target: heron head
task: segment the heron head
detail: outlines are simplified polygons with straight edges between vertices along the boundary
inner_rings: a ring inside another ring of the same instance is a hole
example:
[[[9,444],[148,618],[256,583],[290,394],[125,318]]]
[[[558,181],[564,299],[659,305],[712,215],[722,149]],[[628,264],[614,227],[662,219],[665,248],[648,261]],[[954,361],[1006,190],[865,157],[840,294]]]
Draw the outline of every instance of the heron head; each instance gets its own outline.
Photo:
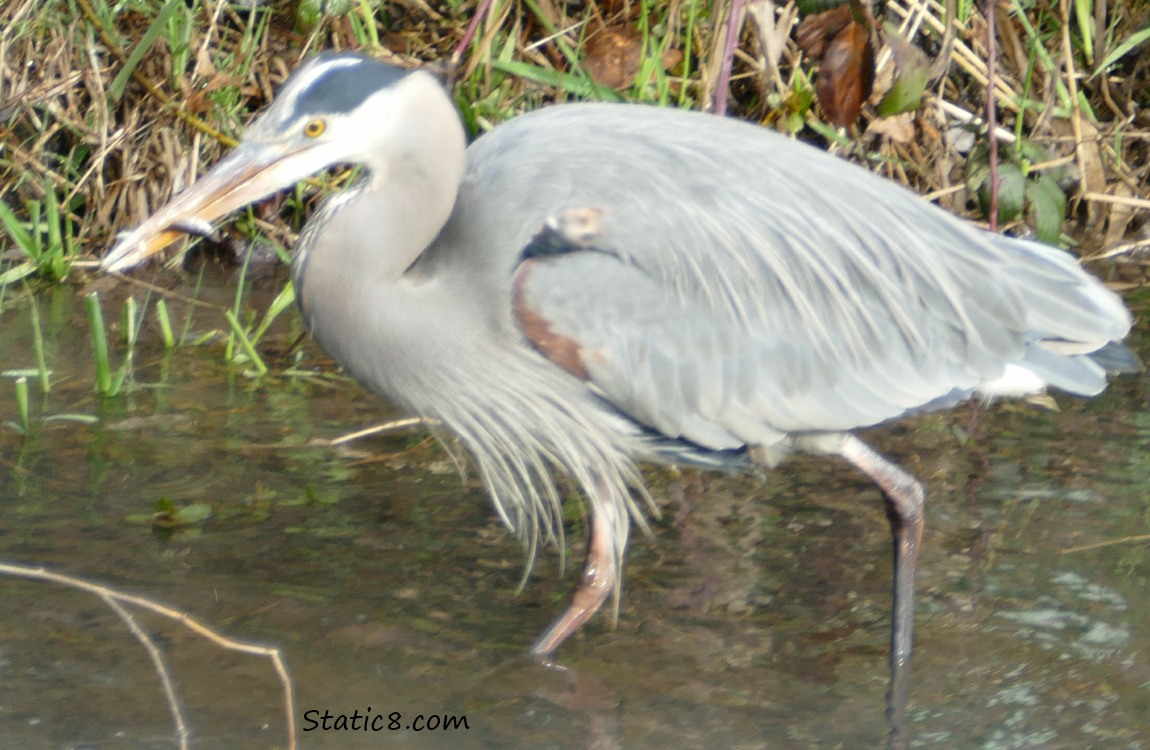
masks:
[[[356,53],[328,53],[312,58],[289,77],[274,102],[250,124],[240,145],[209,172],[130,232],[121,235],[100,265],[104,271],[125,271],[171,244],[183,234],[209,234],[214,220],[338,164],[359,164],[378,174],[386,173],[417,146],[439,137],[455,140],[461,153],[464,136],[449,96],[435,77],[426,71],[401,69]]]

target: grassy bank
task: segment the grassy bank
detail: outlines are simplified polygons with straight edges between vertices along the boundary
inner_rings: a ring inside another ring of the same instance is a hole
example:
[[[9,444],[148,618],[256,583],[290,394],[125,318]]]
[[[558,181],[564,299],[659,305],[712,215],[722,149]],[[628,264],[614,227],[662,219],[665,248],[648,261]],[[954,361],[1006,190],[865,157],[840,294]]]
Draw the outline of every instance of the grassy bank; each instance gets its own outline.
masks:
[[[455,89],[462,116],[475,135],[525,110],[563,99],[617,99],[707,110],[729,90],[728,113],[823,144],[976,220],[982,220],[978,191],[988,183],[985,105],[989,57],[994,57],[1003,201],[1014,201],[998,211],[1006,223],[1029,224],[1056,242],[1089,232],[1093,251],[1128,257],[1145,237],[1150,202],[1150,12],[1150,1],[1004,0],[997,5],[997,45],[988,50],[986,18],[969,0],[956,1],[948,24],[943,5],[894,0],[874,10],[880,24],[859,26],[874,47],[874,92],[847,127],[835,127],[819,82],[830,82],[831,59],[795,42],[804,15],[795,3],[747,3],[728,86],[722,74],[729,2],[622,0],[495,2],[470,44],[460,47],[476,1],[282,0],[255,4],[202,0],[13,0],[0,7],[0,243],[4,251],[0,282],[83,280],[118,232],[138,222],[227,150],[297,62],[320,49],[360,49],[402,65],[442,63],[458,52]],[[234,221],[238,236],[261,234],[286,251],[326,184],[322,181]],[[910,71],[921,78],[923,97],[891,116],[890,89]],[[856,55],[847,66],[846,79],[858,74]],[[1125,282],[1140,283],[1137,263]]]

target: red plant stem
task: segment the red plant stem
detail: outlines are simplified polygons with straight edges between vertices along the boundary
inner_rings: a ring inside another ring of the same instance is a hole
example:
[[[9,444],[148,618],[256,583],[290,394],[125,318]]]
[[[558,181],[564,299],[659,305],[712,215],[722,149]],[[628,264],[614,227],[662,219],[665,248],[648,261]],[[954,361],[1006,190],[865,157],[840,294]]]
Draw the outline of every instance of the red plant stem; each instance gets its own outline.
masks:
[[[996,104],[995,87],[996,65],[996,0],[986,0],[987,40],[987,116],[989,147],[988,156],[990,175],[989,226],[991,232],[997,231],[999,186],[998,163],[998,143],[996,135]]]
[[[479,25],[485,17],[491,6],[492,0],[482,0],[473,17],[467,29],[463,38],[456,47],[451,56],[451,60],[453,64],[457,64],[468,46],[476,34]]]
[[[726,37],[724,42],[723,57],[712,106],[712,113],[722,116],[726,114],[730,80],[732,71],[734,53],[737,46],[742,17],[743,0],[731,0],[726,23]]]

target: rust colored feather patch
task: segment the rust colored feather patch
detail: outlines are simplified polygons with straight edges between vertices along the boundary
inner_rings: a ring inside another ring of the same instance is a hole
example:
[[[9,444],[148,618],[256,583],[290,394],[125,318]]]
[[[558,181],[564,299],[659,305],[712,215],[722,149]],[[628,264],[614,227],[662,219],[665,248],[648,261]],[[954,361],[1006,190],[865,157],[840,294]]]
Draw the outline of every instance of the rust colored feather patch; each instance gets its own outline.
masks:
[[[575,339],[555,333],[552,329],[550,322],[531,307],[525,299],[524,288],[539,260],[527,259],[519,267],[514,277],[512,286],[513,304],[513,314],[522,332],[538,351],[564,370],[582,380],[588,380],[589,376],[583,360],[583,349]]]

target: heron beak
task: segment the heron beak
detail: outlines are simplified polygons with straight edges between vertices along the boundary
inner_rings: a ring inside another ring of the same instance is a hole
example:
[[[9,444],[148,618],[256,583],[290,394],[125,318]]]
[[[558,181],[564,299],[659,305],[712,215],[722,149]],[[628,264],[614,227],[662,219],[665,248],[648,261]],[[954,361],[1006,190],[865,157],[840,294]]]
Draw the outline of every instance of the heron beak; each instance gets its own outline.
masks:
[[[286,165],[300,150],[286,151],[271,145],[244,143],[226,157],[204,176],[134,229],[119,236],[117,242],[101,261],[101,269],[106,272],[121,272],[132,268],[171,244],[185,234],[211,236],[211,222],[218,218],[294,184],[295,178],[284,184],[285,172],[276,168]]]

